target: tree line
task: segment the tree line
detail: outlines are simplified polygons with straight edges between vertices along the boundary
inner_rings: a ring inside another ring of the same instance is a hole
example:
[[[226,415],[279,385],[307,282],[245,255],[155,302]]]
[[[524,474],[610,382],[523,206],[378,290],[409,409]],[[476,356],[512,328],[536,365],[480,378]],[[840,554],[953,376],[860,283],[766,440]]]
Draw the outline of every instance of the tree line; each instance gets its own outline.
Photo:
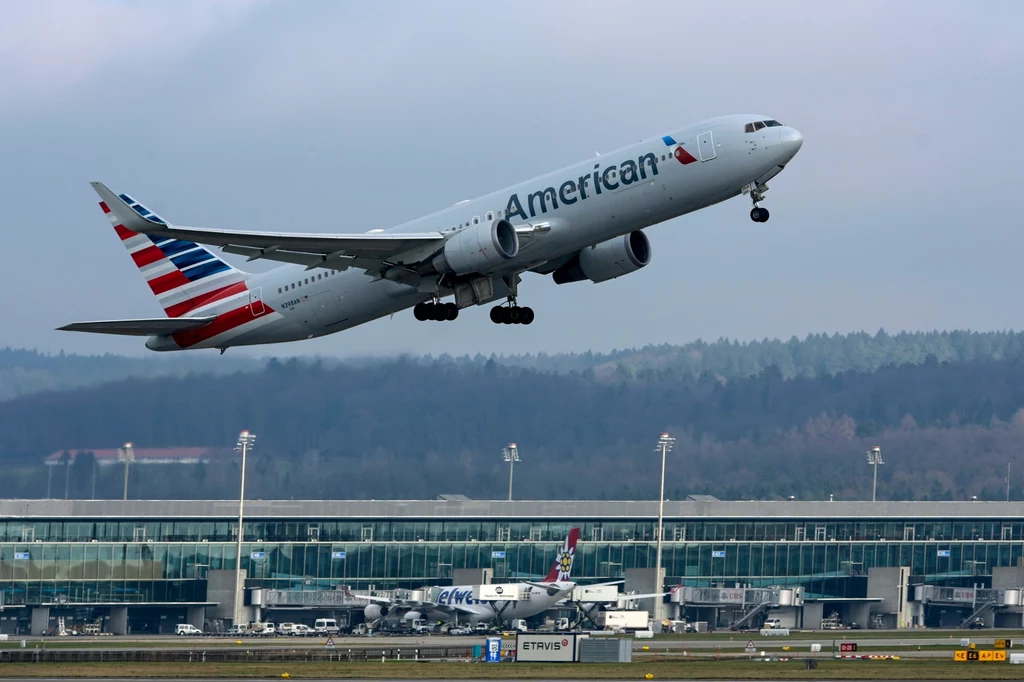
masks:
[[[669,379],[700,376],[705,371],[729,379],[744,378],[775,366],[784,377],[833,375],[847,371],[871,372],[888,365],[921,364],[931,355],[941,362],[1016,359],[1024,354],[1024,332],[1005,331],[995,332],[948,331],[886,333],[882,329],[876,333],[814,334],[799,338],[744,341],[721,339],[711,342],[700,340],[680,345],[664,344],[599,353],[593,352],[548,354],[432,356],[407,359],[417,363],[483,367],[487,362],[550,373],[585,373],[602,382],[636,379]],[[269,358],[193,353],[139,356],[47,354],[32,350],[5,348],[0,349],[0,401],[41,391],[73,388],[133,377],[182,376],[192,373],[220,374],[263,370]],[[381,362],[375,359],[349,358],[341,359],[312,359],[322,367],[364,366]]]
[[[460,493],[476,498],[504,497],[508,471],[499,454],[508,441],[518,441],[524,461],[516,467],[516,496],[539,498],[649,498],[656,489],[658,468],[652,451],[659,432],[667,429],[679,438],[669,477],[671,495],[712,494],[726,499],[863,497],[869,483],[864,451],[877,443],[889,454],[880,472],[880,494],[901,499],[1004,498],[1006,463],[1017,475],[1024,474],[1019,442],[1024,422],[1024,362],[1014,359],[941,362],[932,355],[923,362],[819,376],[786,376],[774,365],[750,377],[729,379],[711,372],[602,381],[589,372],[558,374],[488,362],[481,364],[398,360],[354,366],[270,360],[264,369],[217,376],[135,378],[59,392],[39,393],[0,403],[0,463],[4,472],[4,496],[44,496],[48,487],[42,457],[61,450],[116,447],[128,440],[140,447],[231,446],[243,427],[259,435],[247,475],[254,498],[430,498],[442,493]],[[136,465],[131,488],[133,497],[234,497],[238,462],[230,459],[199,466]],[[50,476],[50,496],[90,497],[112,497],[122,496],[119,467],[86,467],[88,458]]]

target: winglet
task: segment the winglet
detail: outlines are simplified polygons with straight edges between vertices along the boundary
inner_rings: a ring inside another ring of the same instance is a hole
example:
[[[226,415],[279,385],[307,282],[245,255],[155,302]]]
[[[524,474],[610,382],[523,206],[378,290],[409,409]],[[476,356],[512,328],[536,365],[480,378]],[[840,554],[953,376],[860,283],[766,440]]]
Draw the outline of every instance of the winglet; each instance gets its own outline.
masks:
[[[114,215],[115,230],[119,226],[136,233],[147,233],[168,225],[165,221],[126,195],[117,195],[102,183],[94,181],[90,183],[92,187],[101,199],[100,205],[105,214]]]

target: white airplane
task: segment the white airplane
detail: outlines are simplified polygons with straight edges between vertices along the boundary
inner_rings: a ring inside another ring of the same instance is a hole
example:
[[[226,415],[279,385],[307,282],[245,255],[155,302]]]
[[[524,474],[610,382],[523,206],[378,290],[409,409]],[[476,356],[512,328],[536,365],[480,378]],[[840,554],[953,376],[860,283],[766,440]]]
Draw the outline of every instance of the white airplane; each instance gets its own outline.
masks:
[[[576,583],[570,580],[580,528],[572,528],[569,533],[549,572],[543,581],[513,583],[500,586],[520,596],[516,601],[478,601],[473,598],[473,585],[437,588],[437,596],[431,601],[420,601],[359,595],[358,598],[373,602],[364,608],[364,615],[367,621],[372,622],[385,618],[412,621],[422,618],[432,621],[455,622],[472,624],[501,622],[505,623],[515,619],[524,619],[539,614],[558,603],[571,593]]]
[[[92,183],[103,209],[164,310],[167,317],[80,322],[58,328],[64,330],[149,337],[145,347],[159,351],[214,348],[287,342],[332,334],[412,307],[417,320],[454,320],[462,308],[499,301],[489,314],[495,324],[530,324],[535,317],[531,308],[517,306],[522,273],[550,274],[558,284],[580,281],[604,282],[641,269],[651,262],[651,246],[642,229],[746,193],[752,201],[751,220],[766,222],[770,212],[761,205],[769,180],[783,170],[803,145],[801,133],[768,117],[754,114],[718,117],[611,152],[389,229],[374,229],[362,234],[259,232],[183,227],[166,222],[126,194],[116,194],[99,182]],[[199,245],[219,246],[224,252],[292,264],[259,275],[242,272]],[[314,227],[332,229],[339,219],[329,212]]]

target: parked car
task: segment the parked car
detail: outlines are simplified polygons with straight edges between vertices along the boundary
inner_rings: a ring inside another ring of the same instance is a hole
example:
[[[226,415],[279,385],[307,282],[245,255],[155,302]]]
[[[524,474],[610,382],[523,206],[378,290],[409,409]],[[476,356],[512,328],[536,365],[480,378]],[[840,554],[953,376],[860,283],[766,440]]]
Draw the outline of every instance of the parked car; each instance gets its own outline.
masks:
[[[467,626],[456,626],[448,629],[448,635],[457,636],[463,636],[475,634],[474,633],[473,629]]]
[[[288,634],[292,636],[312,636],[316,634],[316,631],[312,628],[304,624],[294,624]]]
[[[202,630],[191,624],[176,624],[175,634],[181,636],[197,636],[203,634]]]
[[[763,625],[763,629],[778,629],[782,627],[782,624],[780,619],[776,617],[766,619]]]

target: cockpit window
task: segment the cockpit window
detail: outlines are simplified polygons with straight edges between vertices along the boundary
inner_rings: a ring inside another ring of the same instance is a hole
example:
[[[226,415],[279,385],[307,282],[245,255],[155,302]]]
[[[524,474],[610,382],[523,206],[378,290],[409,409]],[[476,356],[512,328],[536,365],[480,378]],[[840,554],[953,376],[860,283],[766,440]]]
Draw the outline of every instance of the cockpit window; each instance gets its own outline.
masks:
[[[761,121],[745,124],[745,133],[751,133],[760,130],[766,127],[780,127],[782,124],[774,120],[768,120],[764,121]]]

